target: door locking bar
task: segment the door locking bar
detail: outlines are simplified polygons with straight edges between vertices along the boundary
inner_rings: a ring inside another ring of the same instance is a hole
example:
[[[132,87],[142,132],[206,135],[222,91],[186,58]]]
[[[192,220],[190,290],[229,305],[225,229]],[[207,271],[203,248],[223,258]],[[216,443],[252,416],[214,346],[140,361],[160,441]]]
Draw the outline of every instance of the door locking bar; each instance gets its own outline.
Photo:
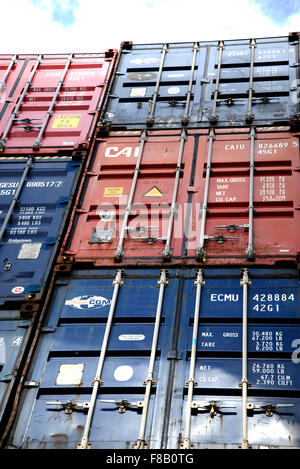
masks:
[[[249,227],[248,246],[245,252],[246,258],[250,261],[254,261],[256,256],[256,251],[253,244],[253,227],[254,205],[254,151],[255,141],[256,135],[254,127],[252,127],[249,136],[251,140],[250,159],[250,171],[249,194]]]
[[[219,118],[216,113],[217,99],[218,99],[219,91],[219,84],[220,80],[221,68],[222,56],[225,45],[224,46],[224,41],[219,41],[218,50],[219,50],[218,59],[218,64],[216,82],[216,87],[214,93],[214,97],[212,114],[210,118],[210,122],[213,124],[217,123]]]
[[[178,191],[181,169],[182,160],[184,148],[185,141],[187,140],[187,134],[184,128],[181,133],[180,140],[180,144],[178,158],[177,162],[175,179],[173,193],[171,206],[170,211],[170,215],[165,249],[162,252],[163,260],[168,261],[172,255],[171,243],[171,239],[176,209],[176,202]]]
[[[192,95],[192,90],[194,73],[196,60],[196,55],[199,49],[199,45],[198,42],[195,42],[193,48],[193,57],[191,71],[190,77],[189,86],[188,90],[186,94],[186,105],[184,114],[182,117],[182,125],[187,125],[189,121],[189,115],[188,117],[190,103]]]
[[[249,449],[248,436],[247,404],[247,400],[248,388],[250,384],[248,380],[248,288],[251,284],[248,273],[248,269],[244,268],[242,271],[243,276],[239,284],[243,287],[243,309],[242,316],[243,320],[242,331],[242,380],[240,384],[242,388],[242,429],[243,437],[241,449]]]
[[[272,417],[275,411],[276,413],[277,409],[284,408],[289,408],[295,406],[292,404],[276,404],[268,403],[260,405],[255,405],[251,403],[247,403],[247,410],[250,412],[258,411],[263,412],[269,417]]]
[[[66,414],[70,414],[74,411],[72,410],[85,410],[89,408],[91,403],[87,402],[82,403],[78,402],[74,402],[71,400],[68,401],[64,403],[59,401],[56,401],[46,402],[47,405],[55,406],[59,406],[63,408]]]
[[[128,220],[132,205],[132,203],[136,187],[138,175],[140,170],[141,161],[143,153],[145,143],[147,139],[146,131],[143,131],[140,138],[141,143],[139,149],[138,159],[137,160],[130,192],[127,207],[125,213],[123,222],[120,234],[119,241],[117,249],[114,254],[114,262],[121,262],[124,254],[123,247],[124,240],[128,227]]]
[[[254,113],[253,115],[252,110],[253,92],[254,92],[253,88],[254,68],[254,57],[256,45],[256,40],[251,38],[249,46],[251,49],[250,70],[249,88],[248,105],[248,111],[245,117],[247,122],[252,122],[254,118]]]
[[[204,234],[206,222],[207,209],[208,199],[208,195],[210,179],[211,166],[212,154],[213,141],[216,139],[214,129],[211,129],[208,137],[209,143],[208,156],[207,161],[206,172],[205,187],[205,191],[202,212],[201,226],[199,246],[196,250],[196,259],[203,262],[206,256],[206,250],[204,244],[205,236]]]
[[[165,60],[166,53],[168,52],[168,44],[164,44],[162,51],[162,55],[159,70],[158,76],[154,92],[151,99],[149,101],[150,108],[149,115],[146,122],[148,126],[152,126],[154,124],[155,118],[154,120],[154,115],[155,107],[158,95],[158,92],[160,84],[162,72]]]
[[[114,289],[109,312],[106,324],[104,336],[102,341],[101,350],[96,371],[96,375],[92,384],[93,386],[91,398],[88,409],[88,413],[84,430],[83,436],[81,442],[77,445],[77,449],[87,449],[92,445],[88,442],[88,438],[92,422],[98,392],[100,385],[104,383],[101,379],[101,375],[102,371],[107,348],[109,338],[113,319],[120,286],[122,286],[124,282],[122,270],[118,270],[114,279],[113,283]]]
[[[191,413],[193,394],[194,386],[197,384],[195,380],[195,374],[196,354],[197,350],[198,330],[200,310],[200,306],[202,287],[205,283],[203,276],[203,270],[199,269],[197,273],[197,277],[194,282],[194,286],[196,286],[196,296],[194,312],[193,336],[192,340],[191,353],[190,364],[189,379],[186,385],[188,385],[188,392],[186,412],[186,422],[184,443],[180,445],[182,449],[191,449],[195,446],[190,442],[191,422]]]
[[[8,67],[1,81],[0,82],[0,93],[4,87],[5,87],[7,78],[13,66],[17,61],[17,55],[14,55],[11,59]]]
[[[162,311],[165,288],[168,284],[168,274],[167,270],[162,269],[160,277],[158,281],[159,291],[158,301],[157,304],[155,322],[153,335],[149,365],[147,378],[144,383],[146,387],[142,410],[142,415],[140,429],[138,438],[134,445],[134,449],[145,449],[149,446],[145,441],[145,432],[150,398],[151,388],[154,382],[153,379],[154,367],[156,355],[157,345],[160,326],[161,313]]]

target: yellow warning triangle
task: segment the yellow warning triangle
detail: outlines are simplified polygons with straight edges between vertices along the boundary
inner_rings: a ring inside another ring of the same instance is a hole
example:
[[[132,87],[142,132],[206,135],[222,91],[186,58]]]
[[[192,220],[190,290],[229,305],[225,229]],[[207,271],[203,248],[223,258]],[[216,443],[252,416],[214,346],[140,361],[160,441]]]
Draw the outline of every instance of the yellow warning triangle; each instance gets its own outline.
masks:
[[[155,186],[154,185],[151,189],[144,194],[145,197],[162,197],[163,195],[163,193]]]

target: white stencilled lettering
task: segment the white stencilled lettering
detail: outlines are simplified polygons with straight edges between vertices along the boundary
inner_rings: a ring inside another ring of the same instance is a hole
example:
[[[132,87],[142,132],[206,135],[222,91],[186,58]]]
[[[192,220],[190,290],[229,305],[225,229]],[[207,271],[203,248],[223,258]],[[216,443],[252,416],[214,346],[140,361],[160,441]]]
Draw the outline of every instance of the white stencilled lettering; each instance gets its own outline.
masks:
[[[215,342],[201,342],[201,347],[206,348],[214,348],[215,346]]]
[[[244,150],[245,148],[245,144],[229,144],[225,145],[225,147],[226,152],[227,151],[238,150]]]
[[[140,64],[140,65],[142,64],[159,63],[160,63],[160,59],[158,58],[154,58],[148,57],[146,58],[139,58],[133,59],[129,62],[131,63]]]
[[[107,147],[105,153],[105,157],[112,158],[116,158],[121,156],[130,157],[138,157],[139,151],[139,147],[134,147],[136,148],[130,147],[126,147],[122,149],[119,149],[119,147]]]
[[[239,294],[217,294],[213,293],[210,297],[210,301],[219,302],[238,302],[239,300]]]

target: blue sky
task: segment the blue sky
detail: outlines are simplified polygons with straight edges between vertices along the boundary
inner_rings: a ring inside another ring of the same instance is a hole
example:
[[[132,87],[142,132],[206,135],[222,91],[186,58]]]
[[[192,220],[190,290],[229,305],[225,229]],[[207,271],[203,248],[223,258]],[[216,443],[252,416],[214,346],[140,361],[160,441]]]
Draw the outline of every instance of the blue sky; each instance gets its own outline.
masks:
[[[259,37],[271,37],[285,35],[292,31],[300,31],[300,0],[214,0],[213,2],[197,0],[114,0],[107,1],[95,0],[12,0],[1,3],[1,30],[2,40],[0,46],[0,53],[100,52],[110,48],[119,48],[121,41],[132,41],[136,43],[171,42],[182,42]]]
[[[270,16],[275,24],[280,25],[283,23],[288,23],[292,15],[299,13],[300,7],[300,2],[297,0],[253,0],[249,3],[252,3],[258,7],[262,14],[266,16]]]

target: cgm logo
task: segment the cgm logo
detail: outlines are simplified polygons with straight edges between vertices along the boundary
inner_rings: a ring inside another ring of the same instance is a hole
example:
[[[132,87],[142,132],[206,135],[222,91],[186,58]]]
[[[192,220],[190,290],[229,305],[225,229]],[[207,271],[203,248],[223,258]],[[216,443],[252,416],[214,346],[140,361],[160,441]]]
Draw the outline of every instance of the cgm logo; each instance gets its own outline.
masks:
[[[84,296],[75,297],[75,298],[68,300],[66,300],[65,305],[70,306],[77,309],[93,309],[105,307],[110,305],[111,304],[111,300],[109,300],[103,297],[99,296],[84,295]]]

